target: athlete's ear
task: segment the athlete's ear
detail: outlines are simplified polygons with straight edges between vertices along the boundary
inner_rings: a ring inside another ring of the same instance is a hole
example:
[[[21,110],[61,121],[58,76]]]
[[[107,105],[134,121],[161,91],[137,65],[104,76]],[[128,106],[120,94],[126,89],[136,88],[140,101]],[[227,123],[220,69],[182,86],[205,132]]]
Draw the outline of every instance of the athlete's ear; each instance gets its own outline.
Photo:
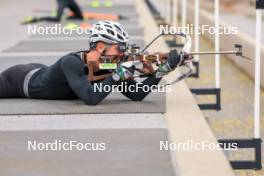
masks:
[[[97,51],[101,53],[103,53],[106,48],[106,46],[104,42],[98,42],[96,48]]]

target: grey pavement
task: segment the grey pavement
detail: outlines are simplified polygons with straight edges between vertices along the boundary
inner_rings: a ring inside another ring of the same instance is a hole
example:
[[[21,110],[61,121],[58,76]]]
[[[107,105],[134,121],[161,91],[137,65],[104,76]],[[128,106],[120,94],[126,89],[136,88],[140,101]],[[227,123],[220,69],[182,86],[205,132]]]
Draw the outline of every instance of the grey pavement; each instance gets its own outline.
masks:
[[[150,94],[143,102],[132,102],[120,94],[111,94],[101,105],[93,107],[89,107],[79,100],[68,101],[17,99],[0,99],[0,176],[6,176],[19,175],[23,176],[38,175],[75,175],[79,176],[86,175],[103,175],[116,176],[131,175],[144,176],[148,175],[157,176],[171,176],[176,175],[170,152],[159,149],[161,141],[169,140],[169,136],[164,117],[166,103],[164,94]],[[27,15],[31,15],[34,8],[45,8],[52,9],[56,8],[55,1],[50,0],[44,1],[27,0],[23,1],[6,0],[1,3],[3,10],[0,19],[5,24],[0,34],[1,41],[0,50],[6,49],[10,52],[0,53],[0,71],[17,64],[23,64],[37,62],[49,65],[53,63],[61,57],[61,53],[83,50],[88,48],[87,41],[83,38],[69,40],[62,36],[51,38],[51,36],[39,37],[29,37],[26,32],[26,26],[18,26],[19,22]],[[66,142],[73,140],[79,142],[106,143],[106,151],[27,151],[27,140],[35,140],[39,142],[53,142],[57,139]],[[110,8],[99,8],[95,10],[86,9],[92,12],[118,13],[132,17],[123,24],[129,24],[138,18],[132,0],[126,1],[114,1],[119,6]],[[137,26],[131,26],[132,40],[142,46],[145,42],[141,39],[144,33],[137,22]],[[81,5],[87,7],[91,1],[80,0]],[[133,33],[136,28],[140,28],[137,32]],[[44,25],[40,22],[39,26]]]
[[[62,176],[69,175],[74,175],[78,176],[87,175],[96,175],[101,176],[105,175],[114,176],[119,175],[136,176],[134,175],[143,176],[149,175],[156,176],[174,176],[174,171],[171,162],[171,157],[169,152],[159,150],[159,141],[163,140],[167,140],[167,129],[128,129],[124,130],[116,129],[105,129],[103,130],[86,130],[34,131],[22,131],[16,132],[8,131],[0,133],[1,146],[0,147],[0,175],[14,176],[18,174],[22,176],[33,176],[37,175],[41,176],[52,175]],[[53,142],[60,139],[62,143],[72,141],[83,143],[94,143],[94,151],[79,151],[75,150],[71,151],[27,151],[27,145],[28,141],[35,141],[40,142]],[[98,145],[105,143],[106,150],[100,151]]]
[[[0,104],[0,115],[38,115],[69,114],[107,114],[116,113],[120,114],[125,113],[165,113],[166,108],[165,99],[165,93],[152,93],[147,96],[143,101],[139,102],[134,102],[129,99],[120,93],[112,93],[97,106],[87,106],[83,101],[79,100],[41,100],[19,99],[1,99]]]

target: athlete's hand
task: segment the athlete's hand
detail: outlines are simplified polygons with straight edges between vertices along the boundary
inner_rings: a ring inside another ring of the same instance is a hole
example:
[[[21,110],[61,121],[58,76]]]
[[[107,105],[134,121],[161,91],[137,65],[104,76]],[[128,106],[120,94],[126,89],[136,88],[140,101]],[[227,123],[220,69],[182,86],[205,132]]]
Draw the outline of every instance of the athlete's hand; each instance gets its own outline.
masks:
[[[163,62],[165,63],[159,65],[159,67],[156,72],[155,76],[158,78],[161,78],[168,74],[176,68],[176,67],[181,66],[186,64],[186,62],[190,62],[193,58],[192,55],[188,54],[189,53],[182,52],[178,54],[177,50],[171,50],[169,54],[168,55],[166,62]]]
[[[184,52],[179,53],[175,50],[171,50],[169,54],[168,53],[167,61],[168,65],[171,69],[172,70],[176,68],[177,66],[181,66],[185,64],[185,62],[188,62],[192,60],[193,59],[192,55],[189,54]]]
[[[157,78],[161,78],[168,74],[168,73],[172,71],[179,65],[180,65],[183,59],[183,57],[182,56],[178,54],[177,50],[171,50],[167,57],[167,60],[163,63],[159,65],[157,70],[155,74],[155,75]]]
[[[180,53],[181,59],[181,63],[178,65],[180,66],[184,65],[188,62],[192,62],[193,60],[193,56],[190,54],[183,52],[185,53]]]
[[[133,79],[133,72],[134,72],[133,68],[128,68],[124,66],[123,67],[121,63],[120,65],[118,65],[113,75],[112,74],[112,78],[116,81],[123,81]]]
[[[180,54],[178,54],[177,50],[171,50],[168,55],[166,63],[169,67],[171,71],[172,70],[175,69],[182,61],[183,58],[182,58]]]

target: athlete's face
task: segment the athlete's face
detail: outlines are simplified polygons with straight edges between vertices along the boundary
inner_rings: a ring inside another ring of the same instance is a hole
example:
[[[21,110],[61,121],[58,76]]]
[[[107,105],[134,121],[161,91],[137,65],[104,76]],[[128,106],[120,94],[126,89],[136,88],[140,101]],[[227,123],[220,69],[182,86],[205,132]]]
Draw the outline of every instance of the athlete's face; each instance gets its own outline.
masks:
[[[116,44],[113,44],[106,46],[105,55],[109,55],[116,56],[124,55],[124,52],[120,51],[119,46]]]

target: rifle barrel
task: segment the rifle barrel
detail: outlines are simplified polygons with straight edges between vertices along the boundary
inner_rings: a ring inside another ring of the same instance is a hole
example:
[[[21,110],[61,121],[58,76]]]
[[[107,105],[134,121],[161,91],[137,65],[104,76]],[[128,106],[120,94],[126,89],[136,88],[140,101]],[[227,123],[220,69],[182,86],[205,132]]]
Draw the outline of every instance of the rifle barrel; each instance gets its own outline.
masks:
[[[215,55],[220,54],[218,55],[223,54],[241,54],[237,51],[222,51],[216,52],[207,51],[203,52],[192,52],[188,54],[195,55]]]

